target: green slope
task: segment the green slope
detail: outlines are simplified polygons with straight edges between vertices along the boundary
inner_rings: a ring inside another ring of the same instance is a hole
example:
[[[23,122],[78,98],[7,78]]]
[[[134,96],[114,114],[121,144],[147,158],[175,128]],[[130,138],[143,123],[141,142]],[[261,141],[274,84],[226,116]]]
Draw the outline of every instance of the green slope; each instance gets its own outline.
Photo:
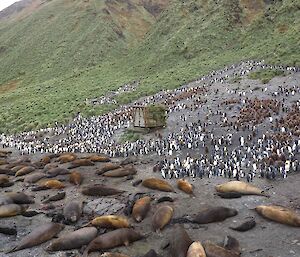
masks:
[[[28,16],[0,21],[0,101],[0,130],[12,132],[42,127],[58,122],[65,122],[79,111],[87,115],[99,114],[115,107],[109,105],[94,107],[85,105],[85,99],[101,95],[133,80],[139,80],[141,84],[137,91],[120,95],[117,99],[119,104],[126,103],[141,96],[154,93],[164,88],[174,88],[214,69],[245,59],[265,59],[267,62],[300,65],[300,0],[269,1],[268,5],[262,0],[229,0],[167,1],[142,1],[116,0],[102,1],[98,0],[85,2],[77,0],[72,1],[52,0],[41,6]]]

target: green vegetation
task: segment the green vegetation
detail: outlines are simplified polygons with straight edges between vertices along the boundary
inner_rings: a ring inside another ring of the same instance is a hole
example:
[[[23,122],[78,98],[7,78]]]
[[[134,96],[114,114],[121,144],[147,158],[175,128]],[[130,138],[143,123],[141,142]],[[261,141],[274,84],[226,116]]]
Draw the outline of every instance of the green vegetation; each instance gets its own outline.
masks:
[[[258,6],[253,6],[252,1],[235,1],[191,0],[184,1],[172,0],[156,0],[162,12],[152,12],[157,9],[150,5],[151,1],[143,0],[144,6],[137,0],[115,1],[87,1],[78,0],[68,1],[58,0],[47,2],[36,9],[29,15],[24,14],[6,19],[0,21],[0,132],[11,133],[49,126],[55,122],[64,123],[71,119],[78,111],[87,116],[100,114],[116,108],[118,105],[90,106],[85,104],[85,99],[98,97],[116,89],[120,86],[134,80],[140,80],[140,85],[136,91],[121,94],[116,99],[119,104],[127,103],[142,96],[149,95],[164,89],[175,88],[211,71],[242,60],[253,59],[264,59],[268,63],[300,65],[300,4],[299,0],[272,1],[268,6],[262,1],[254,1]]]
[[[267,84],[270,80],[277,76],[281,76],[285,75],[284,71],[280,70],[269,69],[265,70],[261,70],[254,72],[250,73],[248,76],[248,78],[256,80],[260,80],[263,84]]]
[[[166,124],[166,107],[162,105],[154,105],[154,104],[146,107],[146,126],[149,127],[165,126]]]
[[[141,134],[136,132],[132,130],[128,130],[130,129],[127,130],[121,135],[120,140],[121,143],[130,142],[134,142],[140,139],[141,138]]]

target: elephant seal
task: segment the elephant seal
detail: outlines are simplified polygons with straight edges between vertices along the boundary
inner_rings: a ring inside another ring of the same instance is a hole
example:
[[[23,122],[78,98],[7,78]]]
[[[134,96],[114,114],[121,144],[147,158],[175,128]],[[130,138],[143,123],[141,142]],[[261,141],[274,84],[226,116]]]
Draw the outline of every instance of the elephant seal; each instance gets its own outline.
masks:
[[[226,192],[222,193],[218,192],[217,195],[222,198],[227,199],[241,198],[242,196],[242,194],[237,192]]]
[[[90,196],[108,196],[112,195],[121,194],[125,192],[125,191],[120,190],[113,188],[108,187],[104,185],[98,184],[94,184],[96,185],[90,185],[83,188],[81,192],[82,192],[82,194]]]
[[[188,250],[193,241],[191,239],[185,229],[180,225],[176,224],[174,230],[172,231],[172,235],[170,241],[170,253],[172,257],[186,257],[187,253]]]
[[[37,182],[43,178],[47,177],[46,176],[46,174],[41,172],[35,172],[31,174],[25,176],[24,181],[25,183],[29,183],[30,184],[35,183]]]
[[[58,193],[54,195],[49,197],[43,201],[44,204],[47,203],[54,201],[58,201],[64,199],[66,194],[65,192],[58,192]]]
[[[243,232],[247,231],[255,227],[256,225],[256,223],[254,219],[250,219],[252,220],[249,220],[236,227],[228,227],[231,229],[236,231]]]
[[[200,224],[205,224],[209,223],[222,221],[230,217],[236,216],[238,213],[239,212],[235,209],[219,206],[215,207],[209,207],[204,209],[198,214],[194,217],[192,221],[195,223]]]
[[[86,158],[93,162],[109,162],[111,161],[109,157],[100,155],[91,155],[93,156],[88,156],[90,157]]]
[[[204,249],[201,243],[199,242],[194,242],[189,246],[186,257],[206,257],[206,254]]]
[[[216,187],[217,192],[222,193],[227,193],[232,192],[239,193],[245,195],[253,195],[266,196],[262,190],[256,187],[255,187],[248,183],[240,181],[231,181],[226,183],[218,185]]]
[[[21,176],[26,175],[34,171],[35,169],[34,167],[30,166],[26,166],[22,168],[16,172],[15,176]]]
[[[194,195],[193,191],[193,187],[187,180],[183,179],[179,179],[178,181],[177,179],[177,187],[182,191],[190,195]]]
[[[28,206],[21,205],[15,204],[6,204],[8,205],[4,205],[0,206],[0,218],[9,217],[10,217],[22,214],[27,210]]]
[[[42,187],[45,187],[49,189],[61,189],[65,187],[65,186],[61,181],[53,179],[51,179],[49,180],[43,181],[41,184]]]
[[[7,175],[1,174],[0,177],[0,185],[5,184],[9,182],[9,177]]]
[[[127,219],[127,218],[115,215],[103,215],[105,216],[100,216],[93,219],[90,223],[91,224],[94,226],[102,228],[114,228],[112,229],[121,228],[129,228],[130,226],[129,222]]]
[[[12,199],[13,203],[18,204],[33,204],[35,202],[33,198],[30,196],[29,196],[22,192],[9,192],[4,195]]]
[[[73,161],[78,157],[73,153],[64,153],[58,157],[57,160],[57,161],[61,163],[65,163]]]
[[[97,237],[89,243],[83,254],[83,257],[87,257],[89,253],[95,251],[99,250],[103,250],[112,248],[124,245],[127,246],[132,242],[142,239],[144,236],[132,229],[128,228],[121,228],[101,235]]]
[[[173,208],[167,205],[163,206],[162,206],[157,209],[152,218],[152,226],[154,230],[155,231],[157,232],[163,229],[170,221],[173,215],[174,210],[173,209]]]
[[[149,196],[145,196],[145,197],[138,199],[135,203],[133,207],[132,214],[132,215],[135,220],[135,221],[140,222],[145,218],[150,209],[151,198]]]
[[[8,253],[16,252],[17,251],[39,245],[51,239],[59,233],[64,227],[62,224],[54,223],[50,223],[42,224],[22,239],[21,240],[17,246],[7,252]]]
[[[208,257],[237,257],[241,256],[233,251],[228,250],[209,241],[205,241],[203,244],[204,250],[205,248],[205,252],[207,256]]]
[[[168,196],[162,196],[164,197],[159,197],[161,198],[157,199],[157,203],[168,202],[174,202],[174,199]]]
[[[102,174],[102,176],[109,177],[122,177],[131,175],[135,175],[137,172],[137,170],[132,166],[125,166],[127,167],[123,167],[111,170],[106,172]]]
[[[73,200],[73,201],[68,202],[65,206],[63,210],[63,214],[66,222],[69,223],[73,223],[77,222],[80,218],[82,214],[82,203],[78,201]]]
[[[93,227],[88,227],[86,228],[82,228],[72,232],[70,232],[58,238],[51,242],[49,246],[47,246],[46,250],[49,251],[58,251],[76,249],[80,248],[84,245],[86,245],[90,243],[97,235],[97,229]]]
[[[115,163],[106,163],[108,164],[103,164],[105,165],[98,170],[96,172],[97,175],[100,175],[108,171],[114,170],[122,167],[119,164]]]
[[[48,178],[52,178],[57,176],[60,175],[65,175],[70,173],[70,171],[64,168],[59,167],[55,167],[53,168],[52,168],[46,171],[47,175]]]
[[[72,161],[69,167],[67,168],[70,169],[71,169],[83,166],[94,166],[95,164],[95,163],[88,159],[78,159],[73,161]]]
[[[70,183],[71,183],[75,185],[80,185],[82,183],[83,179],[83,178],[80,172],[76,171],[72,171],[70,174],[69,179]]]
[[[294,211],[290,209],[281,206],[273,205],[265,206],[267,205],[260,205],[262,206],[257,206],[255,209],[257,213],[266,218],[273,221],[284,224],[297,227],[300,227],[300,215],[298,214]]]
[[[142,183],[143,186],[151,189],[163,191],[168,192],[174,192],[174,190],[171,185],[167,182],[163,180],[155,178],[148,178],[150,179],[145,179]]]
[[[44,164],[45,165],[51,162],[51,160],[50,156],[43,156],[40,160],[40,162]]]
[[[16,235],[17,233],[17,232],[16,228],[4,227],[0,226],[0,232],[1,234],[10,235]]]
[[[232,251],[238,254],[239,256],[241,253],[240,245],[238,241],[238,240],[230,236],[226,236],[224,240],[223,247],[228,250]]]

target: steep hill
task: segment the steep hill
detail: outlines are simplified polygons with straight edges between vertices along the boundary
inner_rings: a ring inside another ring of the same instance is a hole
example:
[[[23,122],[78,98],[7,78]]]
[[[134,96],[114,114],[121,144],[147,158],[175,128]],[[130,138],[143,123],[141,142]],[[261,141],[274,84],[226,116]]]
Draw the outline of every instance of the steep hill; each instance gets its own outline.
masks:
[[[0,13],[0,130],[12,132],[46,126],[55,122],[65,122],[79,111],[88,115],[98,114],[115,107],[115,105],[104,105],[97,107],[92,107],[85,104],[85,99],[102,95],[127,83],[138,80],[141,84],[136,91],[119,95],[116,99],[119,104],[126,103],[140,96],[153,93],[164,88],[174,88],[209,71],[240,60],[254,58],[284,64],[300,65],[300,0],[273,1],[269,0],[200,0],[194,1],[162,0],[156,1],[150,0],[28,0],[26,6],[9,12],[5,10]]]

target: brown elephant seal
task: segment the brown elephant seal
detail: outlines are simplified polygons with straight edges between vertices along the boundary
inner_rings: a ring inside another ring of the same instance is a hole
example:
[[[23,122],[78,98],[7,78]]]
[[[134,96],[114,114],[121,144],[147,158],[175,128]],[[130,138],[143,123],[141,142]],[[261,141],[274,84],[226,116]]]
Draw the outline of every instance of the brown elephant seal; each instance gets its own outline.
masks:
[[[172,186],[167,182],[163,180],[155,178],[147,178],[149,179],[145,179],[142,183],[143,186],[152,189],[167,192],[174,192],[174,190]]]
[[[2,174],[0,174],[0,185],[5,184],[9,182],[9,176]]]
[[[44,164],[45,165],[51,162],[51,160],[50,156],[43,156],[40,160],[40,162]]]
[[[104,185],[98,184],[93,185],[86,186],[81,190],[82,194],[90,196],[108,196],[112,195],[121,194],[125,192],[126,191],[119,190],[114,188],[108,187]]]
[[[194,242],[189,246],[186,257],[206,257],[206,254],[204,249],[201,243],[198,241],[199,242]]]
[[[89,159],[78,159],[73,161],[72,161],[69,167],[67,168],[70,169],[71,169],[84,166],[93,166],[96,164]]]
[[[58,201],[64,199],[66,194],[65,192],[58,192],[58,193],[49,197],[43,201],[44,204],[47,203],[54,201]]]
[[[12,199],[13,203],[18,204],[33,204],[35,202],[33,198],[34,197],[29,196],[22,192],[7,192],[9,193],[4,194],[8,197]]]
[[[82,203],[78,201],[73,200],[73,201],[68,202],[65,206],[63,210],[63,214],[66,222],[69,223],[73,223],[77,222],[80,218],[82,214]]]
[[[98,175],[101,175],[106,172],[109,171],[114,170],[122,167],[119,164],[115,163],[106,163],[108,164],[104,164],[101,168],[96,171],[97,176]]]
[[[205,251],[207,257],[239,257],[240,255],[232,251],[226,249],[213,243],[209,241],[205,241],[203,244]]]
[[[66,234],[61,236],[57,239],[53,240],[50,244],[46,249],[48,251],[62,251],[81,248],[84,245],[86,245],[90,243],[97,235],[97,229],[93,227],[85,227],[87,228],[82,228],[72,232],[70,232]]]
[[[109,249],[120,246],[124,245],[127,246],[131,243],[135,241],[137,241],[145,237],[141,235],[141,234],[132,229],[128,228],[122,228],[109,232],[101,235],[97,237],[89,243],[83,254],[83,257],[87,257],[89,253],[94,251],[101,250]]]
[[[179,179],[178,181],[177,179],[177,187],[182,191],[190,195],[194,195],[193,191],[193,187],[187,180],[183,179]]]
[[[9,217],[10,217],[22,214],[27,210],[28,206],[21,205],[15,204],[6,204],[8,205],[4,205],[0,206],[0,218]]]
[[[133,207],[132,214],[132,215],[135,220],[135,221],[140,222],[145,218],[150,209],[151,198],[149,196],[145,196],[145,197],[138,199],[135,203]]]
[[[204,224],[222,221],[230,217],[236,216],[238,213],[238,211],[236,209],[219,206],[215,207],[209,207],[204,209],[197,214],[192,220],[192,222],[199,224]]]
[[[80,185],[82,183],[83,179],[83,178],[80,172],[76,171],[72,171],[69,176],[69,179],[70,183],[71,183],[75,185]]]
[[[216,187],[217,192],[222,193],[227,193],[232,192],[239,193],[245,195],[255,195],[266,196],[262,190],[248,183],[240,181],[231,181],[226,183],[218,185]]]
[[[114,229],[119,228],[129,228],[130,226],[128,219],[124,217],[116,215],[103,215],[105,216],[100,216],[93,219],[89,224],[90,224],[97,227],[104,228],[110,228]]]
[[[21,176],[26,175],[34,171],[35,169],[34,167],[30,166],[26,166],[22,168],[16,172],[15,176]]]
[[[54,223],[49,223],[39,225],[35,230],[34,230],[22,239],[20,241],[18,245],[6,253],[8,253],[15,252],[24,249],[39,245],[51,239],[59,233],[64,227],[62,224]]]
[[[29,174],[25,176],[24,181],[26,183],[32,184],[37,182],[43,178],[47,177],[46,176],[46,174],[41,172],[34,172],[31,174]]]
[[[109,162],[111,161],[109,157],[101,155],[91,155],[93,156],[88,156],[90,157],[86,158],[93,162]]]
[[[65,187],[65,186],[61,181],[53,179],[51,179],[49,180],[43,181],[40,186],[50,189],[61,189]]]
[[[273,221],[284,224],[297,227],[300,227],[300,215],[294,211],[290,209],[281,206],[273,205],[265,206],[267,205],[260,205],[262,206],[257,206],[255,209],[257,213],[266,218]]]
[[[183,226],[176,224],[174,229],[172,232],[170,242],[170,253],[172,257],[186,257],[188,249],[193,242],[186,231],[183,227]]]
[[[154,231],[158,232],[164,228],[170,221],[173,216],[174,211],[172,207],[167,205],[166,205],[159,207],[154,214],[152,218],[152,226],[154,230]]]
[[[243,232],[250,230],[256,226],[256,223],[254,219],[251,219],[235,227],[228,227],[231,229],[236,231]]]
[[[73,161],[78,157],[73,153],[65,153],[61,155],[57,158],[57,161],[61,163],[65,163]]]
[[[113,252],[106,252],[102,254],[101,253],[101,257],[131,257],[129,256],[121,253]]]
[[[70,173],[70,171],[64,168],[58,167],[54,167],[56,168],[52,168],[46,171],[47,175],[48,178],[52,178],[57,176],[60,175],[65,175]]]
[[[102,175],[106,177],[122,177],[131,175],[135,175],[137,172],[137,170],[132,166],[125,166],[127,167],[123,167],[111,170],[104,173]]]
[[[58,165],[54,163],[48,163],[50,164],[46,164],[43,169],[45,171],[49,171],[47,170],[53,169],[58,167]]]

